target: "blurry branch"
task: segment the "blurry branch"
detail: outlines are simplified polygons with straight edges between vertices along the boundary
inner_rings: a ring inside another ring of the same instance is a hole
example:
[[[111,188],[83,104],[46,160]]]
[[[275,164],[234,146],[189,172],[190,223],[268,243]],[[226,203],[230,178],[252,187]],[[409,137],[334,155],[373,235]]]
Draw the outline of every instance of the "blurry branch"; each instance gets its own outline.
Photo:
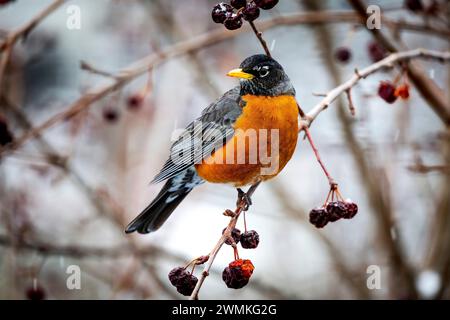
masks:
[[[446,174],[450,174],[450,166],[448,165],[427,165],[418,163],[418,164],[411,165],[407,167],[407,169],[413,172],[418,173],[424,173],[424,174],[432,172],[438,172]]]
[[[429,58],[444,62],[450,61],[450,51],[445,51],[443,52],[419,48],[413,50],[402,52],[394,53],[376,63],[373,64],[361,70],[355,70],[355,75],[345,82],[328,92],[323,100],[309,111],[304,118],[303,122],[305,126],[310,126],[316,117],[343,93],[350,94],[349,90],[353,87],[362,79],[384,68],[393,67],[396,62],[408,60],[415,58]]]
[[[436,83],[426,76],[425,72],[416,64],[411,63],[404,66],[409,78],[423,98],[427,101],[430,106],[443,122],[446,127],[450,127],[450,104],[443,91],[438,87]],[[375,29],[368,29],[379,43],[387,50],[392,53],[398,52],[398,50],[394,44],[379,30],[374,28]],[[366,12],[367,5],[361,0],[347,0],[352,5],[354,9],[360,16],[361,20],[365,22],[368,16]]]
[[[6,39],[0,44],[0,53],[2,53],[0,64],[0,93],[2,92],[4,75],[12,53],[13,48],[17,41],[22,38],[26,38],[31,31],[43,20],[49,15],[63,4],[67,0],[55,0],[47,7],[39,13],[27,23],[20,27],[16,30],[11,32],[6,35]]]
[[[214,261],[223,244],[224,244],[227,239],[234,241],[230,234],[235,227],[237,222],[240,215],[244,210],[247,205],[246,201],[242,198],[238,203],[237,207],[234,212],[230,210],[226,210],[225,213],[226,215],[231,217],[230,221],[228,225],[224,231],[222,235],[208,256],[209,257],[205,264],[204,268],[194,289],[189,299],[192,300],[197,300],[198,298],[199,292],[206,278],[209,274]],[[251,186],[245,195],[249,198],[251,197],[259,185],[258,183]]]
[[[376,215],[378,229],[382,242],[389,253],[390,262],[394,270],[393,275],[400,276],[402,283],[405,287],[410,298],[417,298],[413,272],[405,260],[403,249],[399,241],[395,241],[391,235],[394,226],[392,222],[393,215],[392,208],[392,202],[389,195],[389,190],[386,191],[386,181],[385,172],[380,168],[372,167],[366,158],[363,149],[353,132],[352,122],[348,116],[342,99],[339,99],[338,115],[344,132],[345,140],[353,156],[362,181],[365,183],[367,195],[370,203]],[[398,60],[421,56],[425,52],[421,49],[417,49],[401,53],[392,54],[388,57],[359,72],[355,71],[355,76],[345,83],[332,90],[332,92],[336,90],[336,95],[331,93],[331,97],[337,98],[341,93],[350,88],[363,77],[365,77],[378,70],[382,67],[391,65]],[[332,55],[332,38],[328,29],[324,26],[319,26],[315,32],[322,49],[324,62],[328,68],[335,83],[337,84],[341,82],[341,77]],[[443,53],[431,51],[431,57],[448,60],[450,59],[450,52]],[[320,5],[316,2],[312,0],[304,0],[305,5],[310,8],[316,10],[320,10]],[[328,96],[322,103],[312,109],[322,110],[321,106],[327,106],[323,102],[327,102]],[[399,290],[396,286],[392,289]]]
[[[27,132],[6,147],[0,148],[0,156],[12,151],[20,147],[27,141],[34,138],[49,128],[63,121],[73,117],[112,92],[121,88],[137,77],[145,73],[151,68],[156,66],[170,59],[194,52],[235,37],[251,30],[250,26],[246,25],[238,30],[232,32],[219,28],[187,40],[174,44],[149,55],[114,74],[111,82],[92,89],[88,93],[81,97],[71,105],[64,111],[53,116],[42,124]],[[355,13],[346,11],[323,11],[321,12],[303,12],[287,15],[283,15],[262,21],[258,23],[258,28],[263,31],[274,27],[305,24],[340,23],[361,23],[361,20]],[[397,27],[407,29],[408,24],[402,23]],[[92,71],[99,69],[91,67]]]

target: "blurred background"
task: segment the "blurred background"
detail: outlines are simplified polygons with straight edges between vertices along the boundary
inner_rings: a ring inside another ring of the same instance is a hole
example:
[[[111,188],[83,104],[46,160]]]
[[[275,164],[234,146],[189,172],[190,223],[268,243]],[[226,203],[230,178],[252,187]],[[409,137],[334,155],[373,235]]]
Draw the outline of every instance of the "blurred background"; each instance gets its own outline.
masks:
[[[2,145],[15,140],[59,113],[85,105],[16,148],[0,155],[0,299],[163,299],[184,298],[168,283],[168,271],[212,250],[228,220],[221,212],[235,207],[236,191],[229,186],[204,184],[192,192],[157,233],[146,235],[125,235],[124,228],[154,197],[162,186],[148,184],[164,163],[174,134],[198,116],[203,108],[238,82],[224,75],[248,56],[263,51],[251,28],[229,31],[211,20],[211,10],[217,1],[203,0],[74,0],[65,2],[14,45],[1,82],[0,116],[3,128]],[[382,70],[362,81],[351,91],[357,115],[351,116],[345,94],[319,115],[310,129],[325,164],[340,186],[341,194],[359,204],[359,213],[354,219],[338,221],[318,230],[308,222],[309,210],[323,203],[330,188],[306,140],[300,139],[294,157],[278,177],[262,185],[253,196],[253,204],[246,217],[249,229],[258,230],[261,241],[257,250],[240,250],[240,257],[251,259],[256,269],[248,286],[240,290],[228,289],[221,279],[222,270],[233,260],[233,249],[223,246],[200,292],[200,299],[387,299],[448,298],[450,294],[450,156],[448,127],[410,81],[410,98],[389,104],[377,95],[380,81],[409,81],[400,68]],[[294,84],[300,105],[306,112],[323,99],[321,95],[352,76],[356,68],[361,69],[375,62],[369,48],[376,40],[355,11],[354,1],[281,0],[273,10],[263,11],[255,26],[266,23],[263,32],[274,57],[282,64]],[[443,51],[449,49],[450,29],[450,7],[448,1],[396,1],[369,1],[382,9],[382,15],[391,23],[382,23],[380,32],[399,50],[425,48]],[[0,40],[35,17],[53,1],[18,0],[0,7]],[[177,52],[119,85],[93,103],[88,97],[118,80],[114,76],[143,58],[159,52]],[[415,61],[425,74],[445,95],[449,106],[450,66],[431,60]],[[78,265],[81,271],[81,289],[69,290],[66,285],[69,266]],[[81,28],[72,28],[66,23],[75,7],[79,9]],[[183,52],[183,46],[212,33],[210,42]],[[366,285],[374,267],[379,271],[379,286],[371,289]],[[285,25],[280,17],[292,15],[310,17]],[[335,56],[337,48],[350,49],[350,61]],[[335,19],[337,13],[345,13],[347,18]],[[417,2],[422,3],[422,9],[412,10]],[[327,18],[317,21],[319,13]]]

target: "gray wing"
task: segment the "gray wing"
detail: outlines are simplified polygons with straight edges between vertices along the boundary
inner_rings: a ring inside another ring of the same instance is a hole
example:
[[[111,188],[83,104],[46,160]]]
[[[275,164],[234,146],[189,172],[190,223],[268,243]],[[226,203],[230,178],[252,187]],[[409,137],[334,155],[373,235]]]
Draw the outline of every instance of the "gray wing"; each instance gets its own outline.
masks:
[[[171,148],[170,156],[159,173],[155,177],[151,183],[156,183],[174,177],[179,173],[195,164],[199,164],[204,159],[208,157],[215,150],[222,147],[234,134],[234,130],[233,125],[242,112],[240,92],[240,87],[235,87],[227,92],[216,101],[204,109],[200,117],[187,126],[185,130],[173,144]]]

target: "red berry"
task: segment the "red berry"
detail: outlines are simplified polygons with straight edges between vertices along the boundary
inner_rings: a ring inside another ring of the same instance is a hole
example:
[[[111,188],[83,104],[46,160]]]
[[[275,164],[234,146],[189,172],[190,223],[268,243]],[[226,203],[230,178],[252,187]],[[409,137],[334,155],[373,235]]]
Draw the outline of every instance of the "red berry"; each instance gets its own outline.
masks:
[[[119,116],[119,112],[114,109],[110,108],[105,108],[103,111],[103,116],[104,120],[110,123],[114,123],[118,121],[120,114]]]
[[[385,49],[379,44],[376,42],[370,42],[368,45],[368,52],[370,57],[373,62],[377,62],[381,60],[386,57],[387,53]]]
[[[347,208],[344,202],[342,201],[332,201],[334,202],[329,202],[326,207],[326,211],[328,212],[329,216],[329,221],[332,222],[336,221],[343,217],[346,213]]]
[[[226,19],[224,22],[224,26],[229,30],[234,30],[239,29],[242,25],[243,24],[241,15],[240,15],[233,13],[232,14],[228,14]]]
[[[395,94],[396,87],[390,82],[388,81],[381,81],[378,90],[378,95],[384,100],[388,103],[393,103],[396,101],[397,97]]]
[[[129,96],[127,100],[127,106],[129,110],[137,110],[142,106],[144,99],[142,95],[140,94],[134,94],[130,96]]]
[[[278,0],[254,0],[254,3],[260,8],[266,10],[272,9],[278,2]]]
[[[423,9],[423,5],[421,0],[405,0],[404,2],[404,6],[411,11],[415,12],[422,11]]]
[[[251,261],[249,260],[238,259],[230,263],[229,266],[224,269],[222,276],[223,281],[225,282],[228,288],[238,289],[243,287],[248,284],[250,278],[254,270],[254,267]]]
[[[351,201],[347,201],[345,202],[346,208],[346,214],[342,217],[345,219],[350,219],[354,217],[357,213],[358,212],[358,208],[357,204]]]
[[[409,97],[409,87],[407,84],[403,84],[399,86],[398,86],[395,91],[394,94],[396,97],[400,97],[402,99],[408,99]]]
[[[230,3],[231,6],[237,9],[239,9],[246,6],[246,0],[231,0]]]
[[[349,48],[345,47],[340,47],[336,49],[334,54],[337,61],[344,63],[346,63],[350,61],[352,56],[352,54]]]
[[[240,239],[241,243],[241,246],[246,249],[253,249],[257,247],[259,243],[259,235],[255,230],[252,230],[245,232],[241,235]]]
[[[3,118],[0,114],[0,145],[3,146],[4,146],[12,142],[13,141],[13,137],[8,127],[8,124],[5,118]]]
[[[231,236],[236,244],[239,243],[241,236],[241,231],[239,230],[240,229],[234,228],[231,233]],[[229,240],[231,239],[226,239],[225,242],[227,245],[231,245],[233,243]],[[226,228],[224,230],[223,228],[222,235],[225,232]]]
[[[219,23],[224,23],[227,17],[227,13],[231,12],[234,10],[233,9],[230,5],[223,2],[221,2],[213,7],[212,14],[212,18],[214,22]]]
[[[242,11],[243,18],[247,21],[253,21],[259,17],[260,13],[260,9],[252,2],[250,3],[248,3],[244,9]]]
[[[32,300],[44,300],[46,296],[45,291],[43,288],[38,286],[36,287],[33,286],[33,287],[28,288],[26,291],[26,295],[27,299]]]
[[[329,222],[328,217],[328,213],[325,208],[321,207],[322,208],[315,208],[310,211],[309,218],[311,224],[318,228],[322,228]]]
[[[171,284],[175,286],[178,292],[183,295],[187,296],[191,295],[198,281],[197,277],[196,277],[185,269],[186,268],[178,267],[171,270],[168,276]]]

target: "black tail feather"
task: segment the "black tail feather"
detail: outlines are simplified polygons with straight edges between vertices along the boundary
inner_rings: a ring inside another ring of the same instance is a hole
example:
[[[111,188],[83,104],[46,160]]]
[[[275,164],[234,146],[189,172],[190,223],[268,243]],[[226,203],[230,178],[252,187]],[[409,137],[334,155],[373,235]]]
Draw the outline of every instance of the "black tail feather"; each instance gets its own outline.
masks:
[[[136,232],[143,234],[149,233],[158,230],[166,220],[192,189],[187,189],[183,188],[175,191],[171,191],[172,180],[168,180],[158,195],[126,228],[125,232],[128,233]]]

